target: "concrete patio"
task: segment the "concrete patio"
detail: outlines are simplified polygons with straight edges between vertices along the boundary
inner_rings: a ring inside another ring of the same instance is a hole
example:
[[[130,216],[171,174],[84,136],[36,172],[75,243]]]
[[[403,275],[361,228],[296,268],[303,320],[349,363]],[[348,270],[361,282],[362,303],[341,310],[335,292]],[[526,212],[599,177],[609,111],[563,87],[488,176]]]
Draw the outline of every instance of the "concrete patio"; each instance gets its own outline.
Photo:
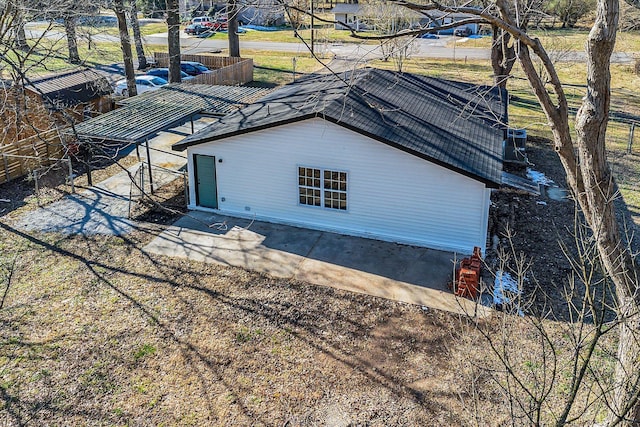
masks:
[[[282,225],[230,217],[202,212],[190,212],[188,216],[183,217],[158,236],[144,248],[145,252],[242,268],[267,274],[274,277],[300,280],[316,284],[423,306],[448,312],[487,315],[490,310],[467,299],[455,297],[446,285],[452,280],[456,254],[435,250]]]

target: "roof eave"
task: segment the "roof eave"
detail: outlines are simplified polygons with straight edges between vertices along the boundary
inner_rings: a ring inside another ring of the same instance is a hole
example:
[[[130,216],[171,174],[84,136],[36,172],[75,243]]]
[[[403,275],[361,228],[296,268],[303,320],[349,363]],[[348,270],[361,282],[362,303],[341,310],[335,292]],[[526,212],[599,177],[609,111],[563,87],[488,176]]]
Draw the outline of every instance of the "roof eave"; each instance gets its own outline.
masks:
[[[174,151],[183,151],[190,147],[236,136],[255,132],[257,131],[264,130],[279,126],[293,123],[306,120],[312,118],[317,117],[318,113],[308,113],[303,115],[267,123],[261,125],[240,129],[226,133],[189,141],[181,141],[172,145],[171,148]]]

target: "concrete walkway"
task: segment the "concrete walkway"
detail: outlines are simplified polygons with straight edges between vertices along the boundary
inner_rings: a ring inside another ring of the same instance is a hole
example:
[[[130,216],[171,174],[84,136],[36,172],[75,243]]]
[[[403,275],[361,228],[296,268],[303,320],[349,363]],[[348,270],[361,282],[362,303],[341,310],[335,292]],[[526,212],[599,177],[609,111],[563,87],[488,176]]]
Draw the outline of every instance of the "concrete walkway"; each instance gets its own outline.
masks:
[[[25,214],[17,221],[17,226],[27,231],[58,232],[64,234],[75,234],[94,235],[98,234],[119,235],[130,233],[136,224],[128,219],[129,209],[129,197],[132,186],[129,174],[123,171],[107,179],[92,187]],[[172,152],[170,146],[191,133],[191,124],[188,122],[182,125],[160,132],[153,138],[149,140],[152,165],[160,167],[153,169],[154,188],[158,188],[175,179],[179,176],[159,168],[178,170],[186,165],[186,158],[178,153]],[[195,132],[211,122],[212,118],[201,118],[193,121]],[[143,163],[138,163],[127,170],[133,177]],[[146,162],[145,149],[140,149],[141,161]],[[136,156],[135,149],[129,156]]]
[[[463,298],[456,298],[447,287],[453,276],[455,254],[441,251],[288,226],[211,214],[203,212],[191,212],[188,216],[180,219],[146,246],[143,251],[167,256],[188,258],[193,260],[243,268],[281,278],[294,279],[353,292],[366,294],[451,312],[473,314],[476,308],[481,316],[489,314],[488,309]]]

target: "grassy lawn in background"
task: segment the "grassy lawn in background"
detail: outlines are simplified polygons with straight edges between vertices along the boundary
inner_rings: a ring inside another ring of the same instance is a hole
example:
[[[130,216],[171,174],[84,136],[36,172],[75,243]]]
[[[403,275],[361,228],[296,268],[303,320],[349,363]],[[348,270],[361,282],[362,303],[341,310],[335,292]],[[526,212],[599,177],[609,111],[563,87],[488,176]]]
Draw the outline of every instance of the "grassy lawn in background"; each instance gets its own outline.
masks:
[[[65,40],[57,40],[43,39],[28,57],[25,63],[25,68],[28,76],[35,77],[78,67],[67,62],[68,56],[67,44]],[[78,44],[79,55],[83,62],[83,66],[92,67],[122,62],[122,51],[119,44],[106,42],[92,43],[90,50],[86,40],[80,40]],[[154,45],[146,45],[145,50],[146,56],[152,56],[154,51],[166,51],[166,47]],[[7,57],[15,61],[16,59],[14,52],[8,52]],[[2,70],[0,70],[0,78],[3,77]],[[135,59],[135,49],[133,49],[134,61]],[[5,74],[4,78],[9,78]]]
[[[540,39],[543,45],[549,52],[584,51],[584,44],[589,31],[586,29],[552,29],[548,30],[531,30],[530,35]],[[636,53],[640,51],[640,34],[632,32],[618,32],[615,51],[620,52]],[[492,40],[491,36],[484,36],[478,39],[460,38],[452,38],[448,44],[451,48],[455,44],[460,47],[480,48],[487,49],[491,47]]]

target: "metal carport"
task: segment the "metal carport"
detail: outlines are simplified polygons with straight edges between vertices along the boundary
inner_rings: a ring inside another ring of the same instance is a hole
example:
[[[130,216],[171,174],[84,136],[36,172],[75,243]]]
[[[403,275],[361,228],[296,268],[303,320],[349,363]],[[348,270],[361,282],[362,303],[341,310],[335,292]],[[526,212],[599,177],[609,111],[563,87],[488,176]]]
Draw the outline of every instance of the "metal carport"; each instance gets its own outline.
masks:
[[[270,90],[262,88],[233,86],[219,86],[179,83],[165,86],[157,90],[144,93],[118,102],[119,108],[78,124],[66,132],[81,142],[102,142],[109,141],[136,144],[136,151],[141,142],[146,142],[147,158],[151,175],[151,168],[148,139],[153,134],[190,119],[193,133],[193,116],[199,114],[217,116],[222,116],[265,95]]]

